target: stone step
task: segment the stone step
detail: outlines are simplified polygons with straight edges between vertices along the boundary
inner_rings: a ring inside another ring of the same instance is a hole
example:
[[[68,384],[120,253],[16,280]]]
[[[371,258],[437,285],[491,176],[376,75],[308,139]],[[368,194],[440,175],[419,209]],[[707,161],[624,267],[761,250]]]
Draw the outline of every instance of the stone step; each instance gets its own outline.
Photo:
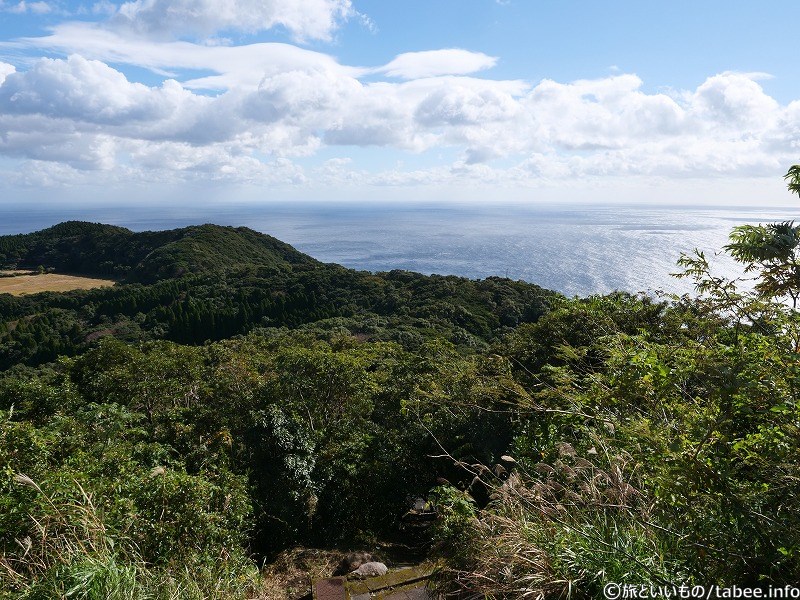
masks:
[[[348,580],[344,577],[336,577],[317,580],[312,584],[312,595],[314,600],[428,600],[432,598],[427,589],[427,581],[433,573],[433,567],[429,565],[418,565],[389,571],[386,575],[359,580]]]

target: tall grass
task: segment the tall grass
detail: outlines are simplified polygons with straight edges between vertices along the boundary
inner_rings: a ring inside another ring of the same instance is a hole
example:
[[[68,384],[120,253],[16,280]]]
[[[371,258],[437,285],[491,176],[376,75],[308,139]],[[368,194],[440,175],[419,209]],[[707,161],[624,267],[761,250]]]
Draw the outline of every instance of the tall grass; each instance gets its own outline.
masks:
[[[471,519],[461,534],[470,540],[463,555],[450,562],[450,568],[443,573],[446,591],[463,598],[525,598],[538,599],[600,597],[605,582],[646,583],[689,581],[678,564],[665,557],[676,556],[674,545],[679,537],[660,529],[652,521],[649,506],[631,480],[635,478],[630,457],[624,454],[578,457],[570,444],[562,444],[558,459],[549,464],[539,463],[530,473],[520,467],[504,482],[486,482],[494,488],[492,503],[476,518]]]
[[[91,496],[76,482],[79,500],[70,502],[45,493],[37,483],[25,475],[15,475],[15,483],[34,489],[38,496],[41,514],[30,516],[30,534],[17,542],[17,550],[0,554],[0,599],[41,600],[65,599],[86,600],[222,600],[257,597],[260,584],[259,574],[254,564],[238,552],[223,556],[205,556],[201,554],[184,563],[155,567],[144,562],[131,540],[107,527]]]

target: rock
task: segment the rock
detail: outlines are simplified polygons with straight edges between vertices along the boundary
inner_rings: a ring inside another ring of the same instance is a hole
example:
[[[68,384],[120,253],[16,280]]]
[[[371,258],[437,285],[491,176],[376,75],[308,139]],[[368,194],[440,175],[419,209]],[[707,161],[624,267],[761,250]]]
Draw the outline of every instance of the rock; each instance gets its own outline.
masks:
[[[352,577],[363,578],[383,576],[388,572],[388,568],[384,563],[378,562],[367,562],[362,564],[355,570],[351,574]]]
[[[345,555],[334,572],[333,573],[334,576],[339,576],[346,575],[356,570],[363,564],[372,562],[374,559],[371,554],[364,552],[352,552]]]

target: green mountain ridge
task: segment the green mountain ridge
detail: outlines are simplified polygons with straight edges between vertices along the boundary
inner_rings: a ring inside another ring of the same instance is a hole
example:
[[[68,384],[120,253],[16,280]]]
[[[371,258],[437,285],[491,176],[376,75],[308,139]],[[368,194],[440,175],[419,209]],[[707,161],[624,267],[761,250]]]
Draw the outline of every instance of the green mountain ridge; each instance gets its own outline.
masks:
[[[533,284],[494,277],[476,281],[453,276],[430,276],[403,271],[376,274],[319,262],[275,238],[244,228],[201,225],[166,231],[135,233],[123,228],[93,223],[68,222],[31,234],[0,237],[0,262],[10,268],[42,266],[64,272],[117,276],[120,282],[113,287],[64,293],[45,292],[18,297],[0,294],[0,369],[19,363],[33,365],[81,352],[100,337],[113,336],[131,342],[165,339],[194,344],[223,339],[260,327],[275,328],[319,327],[336,328],[374,340],[395,340],[414,346],[433,336],[444,336],[465,347],[484,346],[505,328],[537,320],[558,295]]]
[[[0,236],[0,264],[8,268],[36,268],[42,266],[69,273],[114,276],[125,281],[150,283],[158,280],[178,277],[188,273],[199,273],[235,267],[242,264],[251,264],[263,266],[284,266],[292,264],[309,264],[317,261],[277,239],[245,227],[230,227],[207,224],[164,231],[134,232],[123,227],[78,221],[68,221],[43,230],[27,234]]]

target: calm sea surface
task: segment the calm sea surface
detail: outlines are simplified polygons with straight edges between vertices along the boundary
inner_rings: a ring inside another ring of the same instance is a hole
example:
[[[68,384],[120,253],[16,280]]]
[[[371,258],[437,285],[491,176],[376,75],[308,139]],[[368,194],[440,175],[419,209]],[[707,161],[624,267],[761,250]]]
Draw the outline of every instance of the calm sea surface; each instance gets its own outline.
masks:
[[[244,225],[276,237],[324,262],[335,262],[352,268],[374,271],[398,269],[481,278],[496,275],[529,281],[571,295],[585,295],[615,290],[691,292],[691,284],[670,277],[680,253],[699,248],[711,253],[722,248],[733,225],[796,219],[797,208],[738,208],[670,206],[516,206],[496,207],[452,206],[346,205],[278,205],[201,208],[101,208],[85,209],[0,207],[0,235],[34,231],[68,219],[88,220],[125,226],[136,231],[173,228],[186,225],[211,222],[223,225]],[[720,260],[719,273],[734,274],[731,261]]]

